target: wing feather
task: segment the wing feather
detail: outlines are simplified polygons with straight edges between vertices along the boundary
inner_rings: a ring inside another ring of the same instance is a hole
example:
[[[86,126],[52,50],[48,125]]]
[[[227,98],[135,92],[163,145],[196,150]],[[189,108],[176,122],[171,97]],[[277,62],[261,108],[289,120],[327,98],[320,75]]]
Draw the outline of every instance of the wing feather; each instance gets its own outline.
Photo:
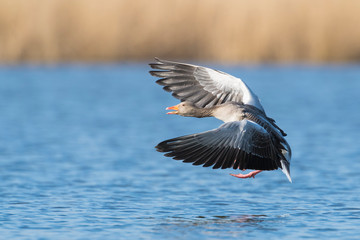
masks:
[[[253,121],[244,119],[245,120],[223,123],[219,128],[201,133],[188,135],[167,140],[160,143],[156,146],[157,150],[161,152],[166,152],[166,156],[172,157],[177,160],[183,160],[183,162],[191,162],[195,165],[202,165],[205,167],[213,166],[213,168],[230,168],[266,170],[270,170],[277,169],[281,164],[280,162],[281,158],[278,150],[272,135],[261,126]]]
[[[156,62],[149,64],[154,70],[149,74],[162,79],[155,81],[160,85],[164,86],[164,90],[172,92],[174,97],[179,99],[182,101],[190,101],[199,107],[210,107],[230,101],[234,101],[239,103],[251,105],[262,111],[264,111],[258,98],[242,80],[226,73],[208,68],[200,66],[163,60],[155,58]]]

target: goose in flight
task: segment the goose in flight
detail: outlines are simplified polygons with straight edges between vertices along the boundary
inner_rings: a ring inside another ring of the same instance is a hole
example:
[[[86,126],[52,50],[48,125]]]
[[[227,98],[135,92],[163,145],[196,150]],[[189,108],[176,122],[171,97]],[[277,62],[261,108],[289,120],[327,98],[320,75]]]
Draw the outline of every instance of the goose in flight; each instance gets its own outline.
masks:
[[[154,70],[150,71],[150,75],[161,78],[155,82],[162,86],[165,91],[171,92],[173,96],[182,102],[178,105],[166,108],[166,110],[174,110],[166,114],[175,114],[188,117],[215,117],[225,122],[216,129],[174,138],[159,143],[156,147],[157,151],[166,153],[165,156],[185,162],[190,162],[194,165],[211,166],[215,169],[220,168],[230,168],[244,170],[249,169],[256,170],[246,174],[229,174],[235,177],[242,178],[250,178],[263,171],[281,169],[291,183],[290,170],[291,148],[285,139],[286,133],[276,125],[275,121],[267,116],[258,98],[242,80],[226,73],[201,66],[162,60],[155,58],[156,62],[149,64]]]

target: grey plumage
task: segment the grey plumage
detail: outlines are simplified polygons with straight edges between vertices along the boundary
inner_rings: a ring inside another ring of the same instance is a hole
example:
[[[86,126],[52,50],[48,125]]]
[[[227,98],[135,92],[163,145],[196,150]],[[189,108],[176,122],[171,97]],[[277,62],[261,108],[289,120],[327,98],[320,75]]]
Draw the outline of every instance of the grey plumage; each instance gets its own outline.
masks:
[[[183,162],[192,162],[196,165],[206,164],[206,166],[213,166],[213,168],[228,168],[242,166],[242,169],[273,170],[280,166],[280,160],[275,156],[279,153],[272,141],[272,137],[265,129],[250,121],[245,119],[240,121],[224,123],[219,128],[206,132],[184,136],[164,141],[160,143],[156,146],[157,150],[161,152],[170,152],[165,155],[178,160],[186,160]]]
[[[155,82],[164,87],[165,91],[172,92],[172,95],[182,101],[176,114],[195,117],[206,117],[213,116],[225,122],[219,128],[204,132],[179,137],[163,141],[156,146],[157,151],[165,152],[165,156],[206,167],[242,169],[269,170],[281,169],[291,182],[290,171],[291,148],[285,139],[286,133],[278,127],[273,119],[266,116],[265,112],[258,98],[241,79],[222,72],[199,66],[156,59],[156,63],[149,64],[156,71],[150,71],[151,75],[161,78]]]
[[[199,66],[162,60],[156,58],[157,63],[151,63],[150,66],[156,71],[150,71],[150,75],[161,78],[155,82],[163,86],[165,91],[172,92],[174,97],[182,101],[189,101],[200,107],[210,107],[230,101],[238,102],[253,105],[263,111],[263,109],[257,97],[246,85],[241,79],[232,76],[226,73],[208,68]],[[227,85],[223,83],[230,83]]]

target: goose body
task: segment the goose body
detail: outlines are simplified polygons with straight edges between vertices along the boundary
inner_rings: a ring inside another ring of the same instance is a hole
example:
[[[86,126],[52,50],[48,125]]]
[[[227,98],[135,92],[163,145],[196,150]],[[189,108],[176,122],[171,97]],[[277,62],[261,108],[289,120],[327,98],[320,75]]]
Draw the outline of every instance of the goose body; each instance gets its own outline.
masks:
[[[267,116],[258,98],[242,80],[228,74],[208,68],[189,64],[161,60],[156,58],[156,62],[149,64],[154,70],[149,73],[158,78],[157,83],[163,86],[164,90],[171,92],[173,96],[182,102],[177,105],[166,109],[175,111],[167,113],[191,117],[216,117],[225,123],[213,130],[179,137],[163,141],[156,146],[157,151],[166,152],[165,156],[172,157],[176,160],[181,160],[206,167],[221,168],[230,168],[243,170],[250,169],[257,170],[247,174],[230,174],[235,177],[242,178],[256,177],[254,176],[264,170],[274,170],[280,168],[291,183],[290,170],[291,149],[285,138],[286,134],[276,125],[274,120]]]

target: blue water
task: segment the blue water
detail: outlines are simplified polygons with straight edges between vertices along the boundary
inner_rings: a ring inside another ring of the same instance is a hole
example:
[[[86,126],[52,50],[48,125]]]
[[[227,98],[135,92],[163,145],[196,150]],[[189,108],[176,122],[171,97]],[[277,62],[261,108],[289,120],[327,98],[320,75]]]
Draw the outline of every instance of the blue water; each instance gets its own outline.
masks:
[[[165,108],[179,102],[154,83],[155,79],[148,74],[148,65],[144,64],[29,66],[0,66],[0,239],[267,239],[358,239],[360,232],[360,95],[360,66],[213,66],[243,78],[261,99],[266,112],[288,133],[287,139],[293,150],[291,169],[293,184],[289,182],[280,170],[261,173],[254,179],[238,179],[228,175],[239,171],[197,167],[167,158],[153,149],[156,144],[165,139],[215,128],[221,123],[215,119],[193,119],[165,114]]]

